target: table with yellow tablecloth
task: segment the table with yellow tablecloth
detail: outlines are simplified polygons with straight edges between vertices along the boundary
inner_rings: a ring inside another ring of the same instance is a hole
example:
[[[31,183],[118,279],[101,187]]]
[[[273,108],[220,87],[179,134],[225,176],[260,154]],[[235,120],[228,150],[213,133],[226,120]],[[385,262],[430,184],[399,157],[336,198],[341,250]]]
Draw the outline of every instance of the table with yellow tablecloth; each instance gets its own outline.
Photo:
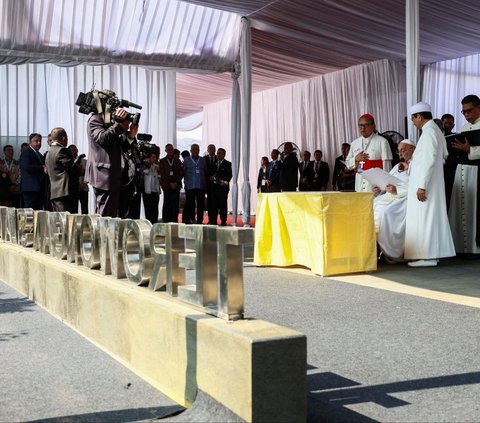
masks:
[[[373,194],[352,192],[292,192],[259,194],[256,215],[254,263],[259,266],[282,266],[301,265],[311,269],[315,273],[323,276],[370,271],[375,271],[377,267],[376,244],[373,211]]]

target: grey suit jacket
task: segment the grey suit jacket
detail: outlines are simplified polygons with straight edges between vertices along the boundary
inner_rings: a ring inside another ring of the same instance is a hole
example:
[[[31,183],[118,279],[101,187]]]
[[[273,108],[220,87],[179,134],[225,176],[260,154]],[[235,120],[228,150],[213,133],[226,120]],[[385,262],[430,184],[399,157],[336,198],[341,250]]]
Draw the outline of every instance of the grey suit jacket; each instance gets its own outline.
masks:
[[[48,174],[50,181],[50,199],[55,199],[75,194],[78,190],[78,171],[70,152],[68,149],[60,145],[52,144],[46,157],[46,163]]]
[[[88,152],[85,180],[93,187],[108,191],[120,190],[121,186],[121,166],[122,142],[126,142],[123,135],[124,131],[120,124],[116,122],[110,126],[105,125],[101,114],[93,114],[89,119],[87,125],[87,134],[89,141],[89,154]]]

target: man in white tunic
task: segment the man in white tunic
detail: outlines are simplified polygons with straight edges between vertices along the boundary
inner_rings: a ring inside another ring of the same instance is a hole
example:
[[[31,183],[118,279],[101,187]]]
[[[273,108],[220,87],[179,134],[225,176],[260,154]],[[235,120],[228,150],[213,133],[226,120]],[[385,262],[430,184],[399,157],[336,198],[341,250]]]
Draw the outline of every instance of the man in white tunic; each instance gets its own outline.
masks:
[[[374,117],[369,114],[364,114],[359,119],[358,125],[361,136],[353,141],[348,155],[346,161],[346,167],[351,170],[356,169],[357,171],[355,182],[355,191],[360,192],[371,192],[373,187],[362,175],[362,171],[375,167],[382,168],[387,172],[391,171],[392,152],[388,141],[383,137],[377,134],[375,124]]]
[[[410,110],[412,120],[417,129],[422,131],[409,167],[409,174],[404,258],[412,261],[407,264],[412,267],[424,267],[437,266],[439,258],[455,256],[455,251],[447,215],[443,172],[443,163],[447,155],[446,142],[442,132],[432,119],[431,106],[427,103],[421,102],[412,106]]]
[[[449,210],[448,209],[449,220],[456,251],[457,253],[476,254],[480,254],[480,237],[477,219],[478,179],[478,166],[463,164],[458,164],[456,169]],[[480,129],[480,100],[478,96],[474,95],[467,95],[462,101],[462,113],[465,117],[468,123],[462,127],[461,132],[465,132]],[[467,135],[467,142],[463,143],[457,141],[451,144],[452,146],[468,153],[468,160],[476,160],[480,159],[480,146],[470,146]]]
[[[374,211],[375,223],[377,231],[377,241],[384,255],[389,259],[396,261],[402,261],[404,253],[407,201],[408,179],[408,167],[415,149],[415,145],[412,141],[405,139],[398,145],[398,151],[401,162],[396,165],[389,173],[402,181],[399,184],[386,186],[386,192],[382,194],[379,187],[374,187],[373,191],[376,196],[374,200]]]

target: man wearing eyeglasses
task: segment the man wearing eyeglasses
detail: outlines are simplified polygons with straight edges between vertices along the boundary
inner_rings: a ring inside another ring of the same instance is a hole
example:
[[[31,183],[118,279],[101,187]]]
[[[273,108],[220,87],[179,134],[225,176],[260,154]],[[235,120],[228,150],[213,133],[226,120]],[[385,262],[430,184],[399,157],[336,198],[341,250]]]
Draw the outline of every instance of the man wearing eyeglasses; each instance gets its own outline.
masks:
[[[358,125],[359,131],[361,136],[352,142],[346,161],[346,167],[351,170],[356,169],[355,186],[355,191],[360,192],[371,192],[373,187],[362,175],[363,171],[374,167],[381,168],[387,172],[391,171],[392,155],[391,149],[387,140],[376,132],[374,117],[369,114],[364,114],[359,118]]]
[[[449,210],[449,219],[456,251],[457,253],[466,254],[468,258],[475,258],[480,256],[480,210],[478,206],[480,200],[480,196],[478,190],[478,179],[480,175],[478,171],[478,166],[466,164],[458,164],[456,169]],[[462,99],[462,113],[468,122],[462,127],[461,132],[466,132],[480,129],[480,98],[476,95],[468,95]],[[463,144],[458,140],[453,141],[452,146],[467,153],[469,160],[476,160],[480,159],[480,146],[471,146],[466,136],[466,140]]]
[[[409,177],[407,197],[407,204],[404,259],[411,260],[408,265],[412,267],[428,267],[437,266],[439,258],[455,256],[455,251],[447,215],[443,169],[443,161],[448,155],[445,137],[432,118],[432,109],[428,103],[420,102],[410,108],[412,122],[421,133],[409,167]]]

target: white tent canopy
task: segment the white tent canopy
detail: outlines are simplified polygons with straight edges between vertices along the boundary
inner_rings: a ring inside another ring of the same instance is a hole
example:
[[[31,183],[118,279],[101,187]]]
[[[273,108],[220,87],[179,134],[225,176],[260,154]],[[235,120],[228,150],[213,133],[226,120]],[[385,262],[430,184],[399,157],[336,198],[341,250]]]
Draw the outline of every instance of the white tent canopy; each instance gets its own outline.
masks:
[[[316,120],[304,113],[304,108],[292,105],[293,114],[285,115],[284,133],[292,127],[309,128],[302,136],[311,132],[320,121],[329,134],[341,126],[342,108],[360,110],[359,105],[380,101],[379,113],[383,114],[388,96],[381,98],[377,94],[403,74],[400,70],[393,79],[382,79],[384,75],[373,70],[366,80],[344,78],[334,73],[356,65],[387,60],[391,67],[404,64],[406,58],[405,9],[406,2],[394,0],[297,0],[83,0],[0,0],[0,67],[2,95],[0,99],[0,136],[26,135],[32,131],[46,133],[54,126],[64,126],[80,147],[85,142],[84,117],[78,114],[74,103],[79,91],[87,91],[95,81],[97,88],[114,88],[121,97],[143,105],[142,130],[153,134],[156,143],[163,145],[175,136],[174,119],[200,112],[204,106],[231,98],[232,84],[230,73],[239,57],[242,15],[246,15],[251,26],[252,90],[257,94],[290,84],[294,87],[308,85],[302,96],[287,97],[312,104],[318,100],[307,96],[332,94],[336,90],[329,85],[338,83],[338,78],[346,84],[340,97],[320,97],[319,102],[331,101],[332,112],[325,120]],[[419,0],[419,64],[425,65],[478,53],[480,3],[455,0]],[[279,119],[259,108],[251,114],[256,119]],[[403,104],[396,108],[394,120],[401,119],[407,107],[403,99]],[[256,166],[250,171],[244,162],[241,170],[255,181]],[[282,96],[275,99],[278,110],[288,110],[291,105],[280,103]],[[360,83],[360,93],[365,91],[366,98],[358,99],[348,91],[356,92]],[[309,145],[316,135],[307,135],[299,143]],[[320,75],[325,75],[320,86],[315,89],[313,81]],[[349,121],[345,121],[341,134],[351,132]],[[220,141],[222,146],[229,146],[230,133]],[[279,140],[269,140],[257,140],[268,147]],[[321,141],[332,142],[331,137]],[[258,158],[249,158],[254,164]]]

